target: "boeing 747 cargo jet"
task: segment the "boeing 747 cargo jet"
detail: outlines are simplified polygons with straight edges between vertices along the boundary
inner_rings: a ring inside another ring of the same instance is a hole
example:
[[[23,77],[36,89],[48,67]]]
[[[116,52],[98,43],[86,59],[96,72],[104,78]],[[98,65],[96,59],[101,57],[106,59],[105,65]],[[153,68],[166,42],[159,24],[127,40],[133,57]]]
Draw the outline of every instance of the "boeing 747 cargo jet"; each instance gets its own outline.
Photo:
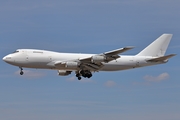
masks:
[[[133,48],[134,47],[126,47],[106,52],[98,54],[88,54],[66,53],[62,53],[50,51],[33,49],[19,49],[12,53],[4,57],[3,60],[4,61],[12,65],[17,66],[20,68],[20,75],[23,75],[23,68],[49,69],[57,70],[58,71],[58,75],[62,76],[66,76],[70,74],[74,71],[78,80],[81,80],[81,77],[89,78],[92,77],[92,73],[94,72],[103,71],[115,71],[124,70],[154,65],[165,63],[167,62],[169,58],[170,58],[176,55],[175,54],[165,55],[165,53],[172,37],[172,34],[163,34],[138,54],[133,56],[127,55],[119,55],[122,53]]]

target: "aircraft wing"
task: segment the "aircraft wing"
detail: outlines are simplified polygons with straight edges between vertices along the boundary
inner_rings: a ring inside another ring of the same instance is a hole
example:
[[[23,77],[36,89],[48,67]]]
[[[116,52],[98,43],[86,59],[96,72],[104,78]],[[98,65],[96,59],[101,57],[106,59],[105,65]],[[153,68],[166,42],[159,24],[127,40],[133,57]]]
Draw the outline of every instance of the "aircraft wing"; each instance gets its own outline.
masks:
[[[93,55],[88,57],[76,59],[76,60],[61,61],[57,61],[53,64],[57,67],[63,67],[74,66],[78,66],[82,69],[86,69],[92,71],[97,71],[103,66],[102,62],[108,63],[109,62],[118,58],[120,58],[120,56],[118,54],[122,53],[135,47],[125,47],[123,48],[122,48],[106,52],[99,54]]]
[[[108,63],[109,62],[118,58],[120,58],[119,54],[131,49],[135,47],[125,47],[123,48],[122,48],[106,52],[99,54],[84,58],[80,58],[79,60],[82,66],[83,66],[88,69],[95,71],[100,69],[103,65],[102,62]]]
[[[130,46],[126,47],[114,50],[103,53],[104,55],[109,56],[117,55],[126,51],[134,48],[133,46]]]
[[[177,54],[171,54],[169,55],[160,57],[151,59],[146,61],[150,62],[158,62],[165,61],[172,57],[176,55]]]
[[[118,54],[122,53],[126,51],[135,48],[131,46],[128,47],[126,47],[110,51],[95,55],[90,57],[82,58],[78,59],[82,62],[92,62],[93,64],[93,58],[97,60],[98,58],[99,60],[99,62],[95,62],[98,63],[105,62],[109,62],[116,59],[120,57]],[[102,61],[99,59],[104,59],[104,61]]]

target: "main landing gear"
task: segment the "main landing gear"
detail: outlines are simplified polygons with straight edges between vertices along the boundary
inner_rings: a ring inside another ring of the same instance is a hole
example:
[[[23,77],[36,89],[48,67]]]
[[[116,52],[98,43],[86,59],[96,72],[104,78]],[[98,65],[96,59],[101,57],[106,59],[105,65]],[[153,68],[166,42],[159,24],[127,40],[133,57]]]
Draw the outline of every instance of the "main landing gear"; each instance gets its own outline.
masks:
[[[81,70],[77,72],[76,77],[79,79],[77,80],[81,80],[81,76],[85,77],[84,78],[88,77],[86,78],[91,78],[92,77],[92,73],[88,70]]]
[[[24,74],[23,69],[22,67],[18,67],[20,68],[20,75],[23,75]]]

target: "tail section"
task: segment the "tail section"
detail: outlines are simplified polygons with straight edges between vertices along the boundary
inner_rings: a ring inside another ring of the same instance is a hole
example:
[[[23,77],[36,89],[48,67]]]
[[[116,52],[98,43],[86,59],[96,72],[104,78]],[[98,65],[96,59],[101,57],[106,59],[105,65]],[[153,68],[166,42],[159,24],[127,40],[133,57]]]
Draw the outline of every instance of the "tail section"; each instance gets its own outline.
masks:
[[[162,35],[153,42],[143,50],[139,53],[138,52],[137,56],[146,56],[159,57],[164,56],[168,47],[169,44],[172,37],[172,34],[164,34]]]

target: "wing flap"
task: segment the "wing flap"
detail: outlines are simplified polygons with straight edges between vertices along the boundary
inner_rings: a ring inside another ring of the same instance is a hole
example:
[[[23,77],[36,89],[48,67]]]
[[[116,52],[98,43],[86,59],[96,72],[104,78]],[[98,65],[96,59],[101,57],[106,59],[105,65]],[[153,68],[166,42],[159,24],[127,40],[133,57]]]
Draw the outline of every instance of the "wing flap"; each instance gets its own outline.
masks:
[[[165,61],[172,57],[176,55],[177,54],[172,54],[164,56],[156,58],[154,58],[146,61],[151,62],[160,62]]]

